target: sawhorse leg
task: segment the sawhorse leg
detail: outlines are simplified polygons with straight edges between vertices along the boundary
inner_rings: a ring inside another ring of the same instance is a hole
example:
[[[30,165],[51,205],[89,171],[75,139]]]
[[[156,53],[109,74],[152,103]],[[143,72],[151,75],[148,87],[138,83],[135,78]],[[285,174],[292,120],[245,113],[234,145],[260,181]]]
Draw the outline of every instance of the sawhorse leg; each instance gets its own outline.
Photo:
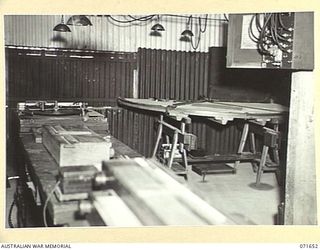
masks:
[[[258,153],[257,152],[256,150],[255,135],[253,132],[249,132],[250,151],[254,154]],[[252,161],[252,167],[254,172],[257,172],[258,166],[256,162],[254,161]]]
[[[173,161],[176,150],[178,139],[178,133],[176,130],[174,133],[172,145],[170,157],[167,166],[168,164],[168,168],[171,168],[172,166]]]
[[[155,145],[153,150],[152,157],[152,158],[156,158],[154,157],[156,156],[159,145],[161,139],[163,127],[163,124],[161,122],[163,121],[163,117],[161,114],[160,119],[160,120],[157,133],[157,137]]]
[[[262,151],[261,159],[260,162],[257,173],[256,180],[256,184],[257,186],[260,185],[261,176],[263,172],[263,169],[266,163],[266,159],[268,154],[268,151],[269,147],[265,145],[264,144]]]
[[[249,124],[247,123],[245,123],[243,129],[240,142],[239,147],[237,152],[238,154],[242,154],[244,149],[245,144],[247,139],[249,128]],[[236,171],[238,166],[240,162],[241,161],[236,161],[234,164],[234,171]]]

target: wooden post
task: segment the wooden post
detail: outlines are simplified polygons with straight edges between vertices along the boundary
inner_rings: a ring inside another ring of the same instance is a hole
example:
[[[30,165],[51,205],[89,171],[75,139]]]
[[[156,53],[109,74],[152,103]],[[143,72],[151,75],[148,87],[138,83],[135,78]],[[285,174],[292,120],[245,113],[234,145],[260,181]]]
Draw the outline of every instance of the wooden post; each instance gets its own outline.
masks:
[[[285,202],[284,225],[313,225],[317,223],[316,177],[315,158],[314,125],[314,118],[313,114],[314,104],[314,79],[313,72],[294,72],[292,76],[291,94],[288,137],[287,160],[285,195]]]

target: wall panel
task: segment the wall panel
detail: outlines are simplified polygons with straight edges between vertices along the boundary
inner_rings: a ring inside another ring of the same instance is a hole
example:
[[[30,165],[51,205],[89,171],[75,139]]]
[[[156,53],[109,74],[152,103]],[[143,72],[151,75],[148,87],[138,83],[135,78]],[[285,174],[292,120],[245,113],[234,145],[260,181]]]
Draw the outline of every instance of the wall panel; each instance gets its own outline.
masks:
[[[152,49],[139,48],[138,53],[138,72],[140,81],[139,82],[139,98],[154,98],[165,99],[188,100],[196,100],[201,96],[207,96],[207,82],[208,76],[209,54],[202,52],[188,52]]]
[[[33,50],[28,50],[6,49],[7,61],[7,66],[9,70],[7,81],[8,87],[7,101],[14,105],[17,101],[23,101],[27,99],[52,99],[62,101],[86,101],[92,106],[98,103],[106,105],[116,105],[117,96],[132,97],[133,73],[136,67],[136,55],[132,53],[108,52],[81,52],[59,51]]]

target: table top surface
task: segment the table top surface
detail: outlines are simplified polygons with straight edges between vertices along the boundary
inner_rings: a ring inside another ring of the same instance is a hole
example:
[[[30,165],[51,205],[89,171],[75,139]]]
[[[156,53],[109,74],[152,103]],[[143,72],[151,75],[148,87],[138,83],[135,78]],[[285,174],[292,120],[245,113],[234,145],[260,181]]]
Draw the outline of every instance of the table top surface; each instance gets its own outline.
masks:
[[[200,116],[214,119],[220,123],[225,124],[229,121],[236,119],[254,120],[260,122],[266,122],[272,119],[279,119],[288,114],[288,107],[274,103],[259,103],[237,102],[230,102],[208,101],[204,100],[198,101],[191,101],[185,102],[181,101],[167,100],[142,99],[128,98],[119,98],[118,100],[119,104],[128,107],[164,113],[179,120],[192,116]]]

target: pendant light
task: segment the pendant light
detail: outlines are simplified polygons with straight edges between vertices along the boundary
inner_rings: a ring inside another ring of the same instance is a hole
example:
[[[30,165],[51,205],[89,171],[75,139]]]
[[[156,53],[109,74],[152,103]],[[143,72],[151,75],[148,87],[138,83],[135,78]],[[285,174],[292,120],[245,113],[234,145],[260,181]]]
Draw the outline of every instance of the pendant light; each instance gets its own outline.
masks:
[[[92,26],[92,24],[90,20],[84,15],[74,15],[70,17],[67,22],[67,25],[82,26]]]
[[[160,17],[158,14],[158,22],[154,25],[152,26],[151,30],[157,32],[161,31],[165,31],[165,28],[159,23]]]
[[[194,35],[190,28],[189,27],[189,26],[191,22],[192,16],[193,15],[189,16],[188,21],[186,25],[186,29],[181,33],[181,39],[179,40],[186,41],[190,41]],[[192,24],[191,25],[192,27]]]
[[[64,18],[62,14],[61,19],[61,23],[57,25],[53,28],[54,31],[61,32],[71,32],[70,28],[65,24],[64,23]]]

